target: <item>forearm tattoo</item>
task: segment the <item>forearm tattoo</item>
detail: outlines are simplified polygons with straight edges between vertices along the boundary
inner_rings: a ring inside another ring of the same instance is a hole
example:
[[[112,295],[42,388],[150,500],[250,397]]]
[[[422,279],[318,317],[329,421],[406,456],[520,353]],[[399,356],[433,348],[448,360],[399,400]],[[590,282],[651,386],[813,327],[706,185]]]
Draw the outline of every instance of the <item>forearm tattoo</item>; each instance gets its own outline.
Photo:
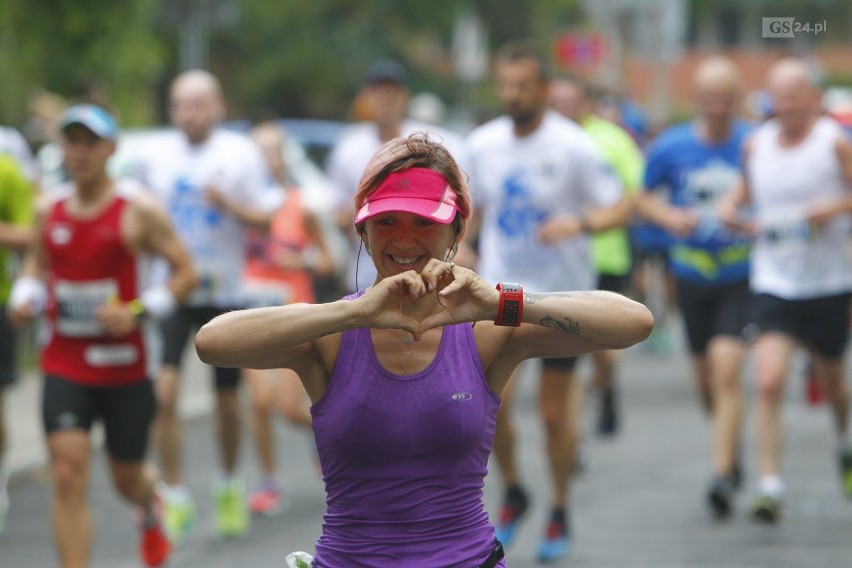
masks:
[[[560,321],[550,316],[546,316],[539,321],[540,325],[558,330],[572,335],[579,336],[581,335],[579,322],[569,317],[565,317],[564,321]]]
[[[582,337],[579,321],[567,316],[555,317],[551,315],[547,315],[540,320],[538,324],[578,337]],[[575,297],[579,295],[584,295],[593,294],[593,291],[586,292],[583,291],[579,292],[555,292],[542,294],[528,293],[525,294],[525,304],[535,304],[537,298],[548,297]]]

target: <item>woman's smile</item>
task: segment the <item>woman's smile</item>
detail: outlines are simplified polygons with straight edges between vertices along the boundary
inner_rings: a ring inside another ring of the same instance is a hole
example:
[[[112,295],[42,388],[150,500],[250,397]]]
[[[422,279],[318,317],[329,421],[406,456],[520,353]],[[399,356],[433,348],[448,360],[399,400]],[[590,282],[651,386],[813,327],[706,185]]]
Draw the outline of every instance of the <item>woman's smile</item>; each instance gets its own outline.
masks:
[[[425,258],[421,255],[417,256],[407,256],[405,257],[392,255],[388,255],[391,260],[396,264],[407,268],[411,268],[419,261],[423,258]]]

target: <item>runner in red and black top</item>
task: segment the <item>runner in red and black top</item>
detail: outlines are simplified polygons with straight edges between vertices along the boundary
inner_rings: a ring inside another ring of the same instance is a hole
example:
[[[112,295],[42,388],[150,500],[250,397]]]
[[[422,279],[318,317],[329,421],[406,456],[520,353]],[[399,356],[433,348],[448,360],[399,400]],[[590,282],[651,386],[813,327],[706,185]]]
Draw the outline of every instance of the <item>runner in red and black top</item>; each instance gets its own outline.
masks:
[[[72,181],[38,207],[35,241],[27,253],[20,278],[14,284],[9,303],[11,321],[20,325],[45,311],[50,336],[40,358],[45,377],[42,414],[54,483],[52,511],[54,538],[61,567],[89,565],[93,526],[86,500],[91,449],[89,431],[95,420],[103,423],[114,486],[124,499],[136,507],[140,526],[140,554],[146,566],[160,566],[167,558],[171,547],[161,528],[155,473],[144,462],[150,426],[155,410],[155,399],[147,363],[144,328],[147,321],[167,315],[196,285],[197,278],[188,253],[169,223],[167,213],[136,183],[110,179],[106,169],[107,160],[114,151],[118,129],[112,116],[102,108],[91,105],[73,105],[60,121],[67,168]],[[171,276],[166,285],[145,289],[142,259],[151,259],[146,255],[161,256],[170,266]]]
[[[41,232],[42,243],[50,274],[49,297],[46,312],[52,332],[41,358],[44,373],[49,376],[58,376],[76,384],[95,387],[128,385],[145,381],[148,377],[141,327],[137,326],[124,334],[116,336],[105,335],[103,326],[96,316],[98,306],[113,303],[128,303],[139,297],[139,271],[135,252],[128,247],[121,234],[121,220],[129,206],[128,197],[119,194],[126,193],[127,186],[119,184],[108,204],[91,218],[79,219],[72,214],[74,196],[58,200],[52,205]]]

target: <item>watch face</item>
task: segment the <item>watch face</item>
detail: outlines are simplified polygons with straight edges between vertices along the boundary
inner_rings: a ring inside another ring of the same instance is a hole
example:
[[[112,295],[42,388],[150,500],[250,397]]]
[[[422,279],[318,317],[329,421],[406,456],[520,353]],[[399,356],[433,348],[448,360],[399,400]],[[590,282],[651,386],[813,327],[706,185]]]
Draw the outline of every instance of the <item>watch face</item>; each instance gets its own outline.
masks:
[[[497,284],[501,294],[500,300],[501,304],[498,319],[495,323],[499,325],[514,326],[519,326],[523,307],[522,302],[523,298],[521,285],[514,283],[501,283]]]
[[[519,311],[519,302],[511,300],[505,300],[504,304],[503,320],[514,323],[518,319]]]

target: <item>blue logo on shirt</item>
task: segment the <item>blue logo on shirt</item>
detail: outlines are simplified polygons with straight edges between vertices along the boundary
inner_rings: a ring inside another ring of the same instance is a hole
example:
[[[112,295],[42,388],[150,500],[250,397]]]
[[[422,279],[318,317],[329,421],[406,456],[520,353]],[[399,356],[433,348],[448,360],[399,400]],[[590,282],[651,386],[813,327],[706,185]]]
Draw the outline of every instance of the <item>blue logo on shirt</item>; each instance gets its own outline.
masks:
[[[498,216],[498,225],[505,236],[513,238],[525,238],[529,239],[533,237],[537,228],[547,217],[547,212],[535,208],[530,189],[522,182],[523,172],[516,172],[504,181],[504,196]]]
[[[222,224],[223,218],[222,212],[208,203],[203,194],[203,189],[191,181],[188,177],[182,176],[176,180],[174,193],[171,204],[171,210],[173,218],[179,230],[185,235],[195,233],[201,230],[217,227]]]

